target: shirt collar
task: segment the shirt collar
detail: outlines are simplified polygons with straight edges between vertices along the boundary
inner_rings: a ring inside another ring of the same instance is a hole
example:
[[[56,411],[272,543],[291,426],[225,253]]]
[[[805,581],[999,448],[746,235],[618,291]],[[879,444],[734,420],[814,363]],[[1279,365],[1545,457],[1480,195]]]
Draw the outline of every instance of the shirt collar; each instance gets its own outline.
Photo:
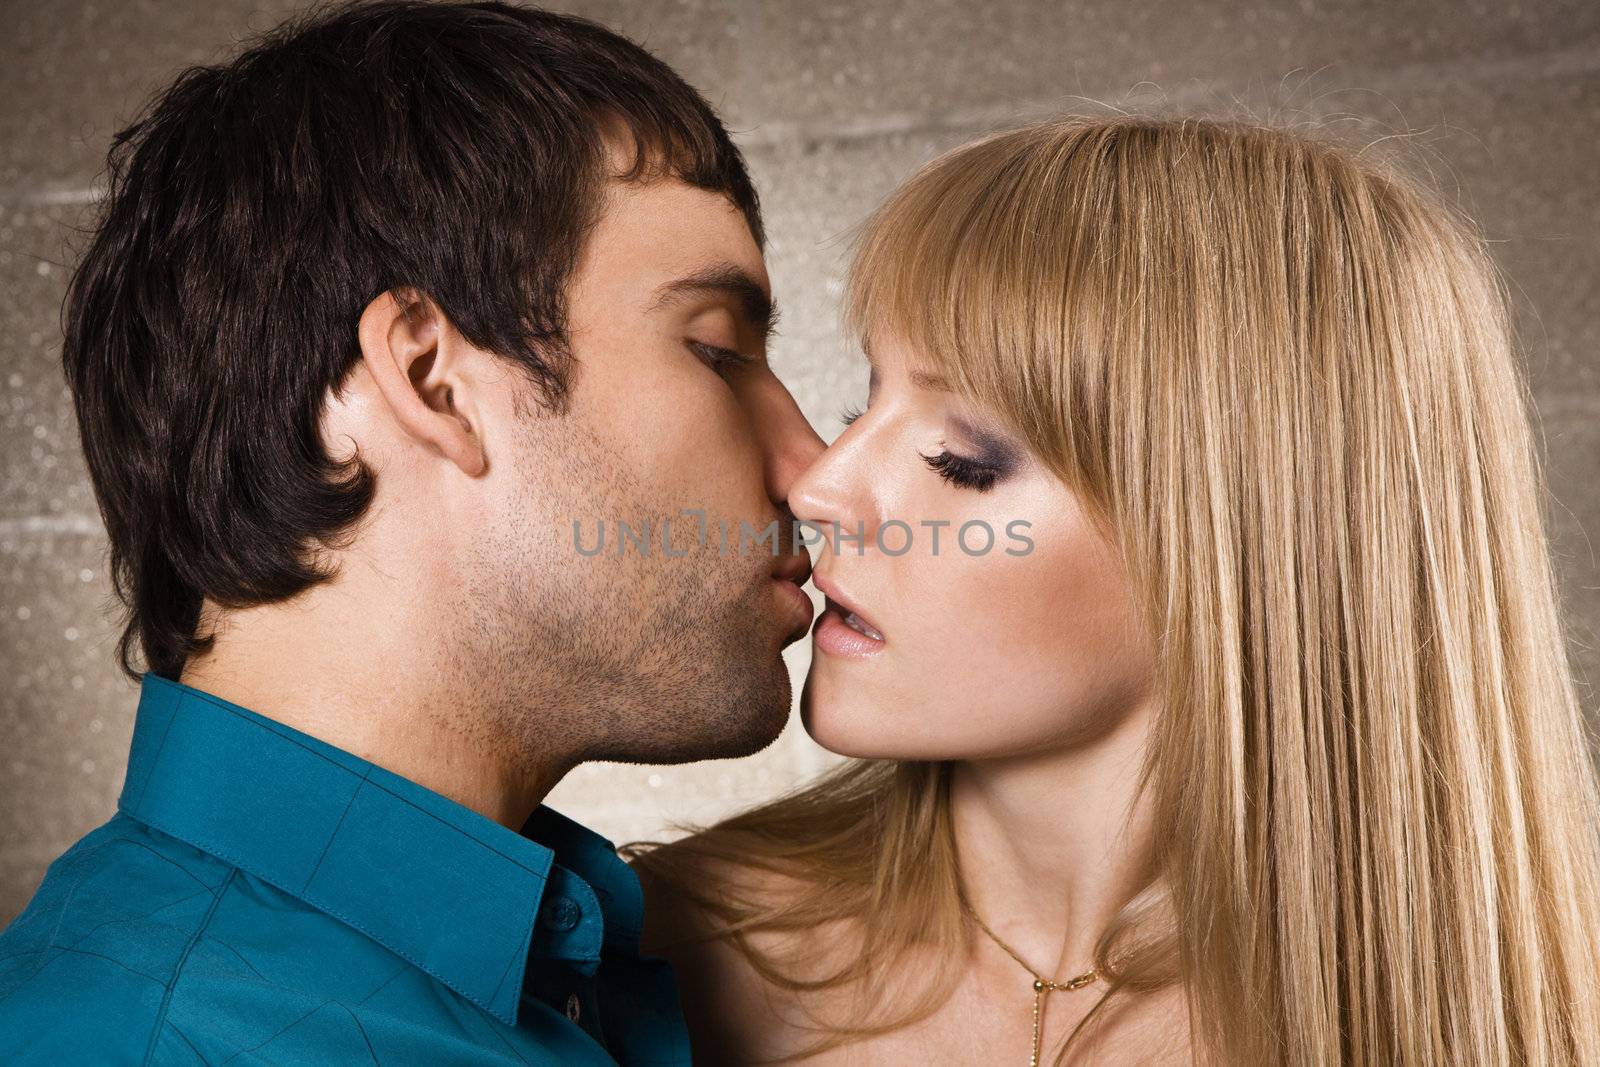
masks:
[[[143,680],[126,776],[117,807],[125,814],[240,868],[367,935],[506,1023],[515,1026],[529,953],[593,973],[602,945],[636,950],[642,902],[637,880],[607,840],[543,806],[517,832],[388,770],[274,720],[180,683],[147,673]]]

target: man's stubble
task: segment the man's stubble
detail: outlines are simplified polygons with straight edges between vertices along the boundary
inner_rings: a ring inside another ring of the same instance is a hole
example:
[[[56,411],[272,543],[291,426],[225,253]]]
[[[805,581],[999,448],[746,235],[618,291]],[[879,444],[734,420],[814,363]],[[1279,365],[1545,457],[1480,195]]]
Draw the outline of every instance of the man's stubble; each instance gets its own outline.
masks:
[[[787,719],[792,685],[772,632],[771,550],[765,543],[738,549],[738,517],[728,516],[730,543],[720,553],[714,514],[703,546],[697,542],[695,519],[681,511],[700,502],[666,499],[620,463],[592,433],[573,425],[568,433],[527,439],[518,461],[533,472],[502,524],[475,537],[455,611],[461,632],[449,659],[459,690],[479,695],[455,713],[454,729],[505,747],[507,762],[544,770],[597,760],[663,764],[752,755],[776,739]],[[651,533],[647,551],[631,541],[619,552],[619,521]],[[606,542],[599,555],[580,554],[572,525],[578,520],[584,549],[592,552],[602,523]],[[661,551],[661,519],[672,520],[671,546],[682,558]]]

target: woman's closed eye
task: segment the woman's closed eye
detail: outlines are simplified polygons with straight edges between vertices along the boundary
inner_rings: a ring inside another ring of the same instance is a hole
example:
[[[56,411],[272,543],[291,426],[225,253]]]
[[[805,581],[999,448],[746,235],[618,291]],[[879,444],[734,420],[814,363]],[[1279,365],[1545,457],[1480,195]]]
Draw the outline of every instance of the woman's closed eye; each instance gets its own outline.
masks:
[[[937,455],[921,457],[926,464],[948,483],[981,492],[989,489],[1009,472],[1011,464],[1004,462],[993,462],[964,456],[942,449]],[[838,417],[846,428],[864,414],[863,410],[853,407],[847,407],[840,412]]]
[[[949,483],[981,492],[989,490],[1005,472],[999,467],[952,453],[946,449],[933,456],[921,456],[927,465]]]

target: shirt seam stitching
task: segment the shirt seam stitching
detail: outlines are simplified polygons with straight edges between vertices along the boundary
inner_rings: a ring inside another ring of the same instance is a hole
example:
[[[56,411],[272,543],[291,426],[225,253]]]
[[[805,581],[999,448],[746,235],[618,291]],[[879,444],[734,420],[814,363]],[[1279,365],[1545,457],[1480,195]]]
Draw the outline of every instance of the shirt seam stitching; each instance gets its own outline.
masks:
[[[213,918],[224,896],[232,884],[238,869],[234,868],[217,890],[215,896],[202,921],[186,943],[182,953],[174,966],[171,978],[168,982],[158,1011],[143,1061],[143,1067],[149,1067],[156,1048],[169,1011],[174,991],[189,956],[194,947],[201,939]]]

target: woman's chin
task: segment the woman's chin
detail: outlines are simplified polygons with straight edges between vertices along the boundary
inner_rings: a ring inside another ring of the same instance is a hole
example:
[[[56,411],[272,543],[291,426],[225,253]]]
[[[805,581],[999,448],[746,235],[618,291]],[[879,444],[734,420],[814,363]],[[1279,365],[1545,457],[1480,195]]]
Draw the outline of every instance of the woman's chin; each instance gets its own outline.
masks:
[[[870,700],[864,700],[858,693],[853,701],[845,699],[845,694],[828,691],[831,687],[820,680],[815,665],[807,676],[799,701],[799,716],[801,725],[810,738],[822,748],[841,756],[872,759],[900,758],[891,730],[886,730],[883,723],[872,721],[878,717]]]
[[[828,686],[819,684],[815,672],[808,675],[799,703],[800,722],[807,735],[821,747],[837,755],[853,758],[918,760],[952,758],[929,749],[930,738],[913,724],[898,721],[873,699],[858,692],[853,694],[828,692]]]
[[[875,744],[844,731],[817,728],[814,724],[803,717],[802,722],[808,735],[820,747],[838,756],[861,759],[883,759],[906,758],[889,750],[890,746],[879,743]]]

